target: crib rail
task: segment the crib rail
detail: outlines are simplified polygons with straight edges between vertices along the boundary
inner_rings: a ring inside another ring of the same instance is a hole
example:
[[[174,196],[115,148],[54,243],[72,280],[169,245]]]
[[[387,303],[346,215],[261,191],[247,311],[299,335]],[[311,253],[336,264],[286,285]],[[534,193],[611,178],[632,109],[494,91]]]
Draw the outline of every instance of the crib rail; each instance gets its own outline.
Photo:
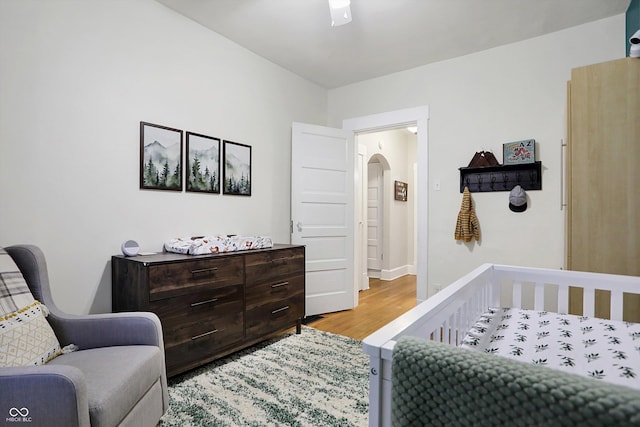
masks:
[[[545,310],[563,313],[569,313],[569,287],[581,288],[583,293],[582,315],[591,317],[595,316],[596,299],[595,295],[597,290],[609,291],[610,315],[610,320],[623,320],[623,304],[624,294],[640,294],[640,277],[563,270],[493,265],[494,279],[512,288],[513,296],[511,304],[502,303],[503,306],[508,305],[512,307],[524,308],[522,290],[526,283],[534,285],[533,310]],[[549,304],[548,292],[553,292],[557,299],[557,305],[550,307],[545,307],[545,303]]]
[[[624,294],[640,294],[640,277],[501,265],[485,264],[474,270],[363,340],[363,349],[370,359],[370,401],[369,426],[389,425],[391,418],[391,369],[394,344],[401,336],[412,335],[457,346],[476,319],[490,307],[506,307],[527,308],[565,313],[569,311],[570,287],[583,289],[583,315],[593,317],[595,312],[596,290],[610,291],[610,319],[622,320]]]
[[[393,347],[399,337],[407,335],[422,337],[426,339],[433,339],[455,345],[463,338],[465,333],[487,307],[499,305],[500,295],[500,288],[492,281],[493,265],[485,264],[450,285],[434,296],[428,299],[363,340],[363,350],[370,357],[369,390],[370,403],[369,426],[390,425],[390,384]]]
[[[493,265],[485,264],[448,286],[438,293],[367,337],[363,342],[363,348],[366,354],[376,354],[383,345],[400,337],[406,335],[418,336],[427,339],[436,339],[448,342],[452,344],[451,337],[458,332],[464,333],[475,320],[475,316],[480,314],[489,306],[499,304],[499,288],[492,282]],[[444,329],[453,329],[448,333],[443,333]]]

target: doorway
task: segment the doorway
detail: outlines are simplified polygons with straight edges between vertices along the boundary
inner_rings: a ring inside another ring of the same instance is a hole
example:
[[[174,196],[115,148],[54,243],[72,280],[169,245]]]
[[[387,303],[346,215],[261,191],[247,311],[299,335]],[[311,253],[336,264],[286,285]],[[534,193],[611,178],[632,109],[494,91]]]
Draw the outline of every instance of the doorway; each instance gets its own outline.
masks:
[[[404,127],[396,129],[389,129],[377,132],[356,135],[357,144],[365,146],[367,154],[367,167],[358,172],[362,174],[361,179],[367,183],[367,189],[364,193],[366,209],[365,228],[367,272],[368,277],[391,281],[408,274],[416,274],[415,246],[416,236],[414,220],[416,215],[414,207],[416,203],[415,170],[413,166],[416,161],[416,135]],[[395,189],[398,185],[404,190],[396,195]]]
[[[415,194],[415,201],[416,223],[414,232],[417,242],[414,256],[417,260],[416,265],[416,297],[419,303],[427,299],[427,269],[428,233],[427,223],[428,203],[428,126],[429,110],[427,106],[413,108],[350,119],[343,121],[343,129],[357,134],[361,134],[404,127],[411,125],[417,126],[416,142],[417,160]],[[362,260],[367,256],[362,244],[354,242],[356,265],[366,265]],[[354,288],[360,288],[361,274],[355,274]],[[358,159],[354,158],[354,163],[358,164]],[[355,218],[356,223],[359,218]]]

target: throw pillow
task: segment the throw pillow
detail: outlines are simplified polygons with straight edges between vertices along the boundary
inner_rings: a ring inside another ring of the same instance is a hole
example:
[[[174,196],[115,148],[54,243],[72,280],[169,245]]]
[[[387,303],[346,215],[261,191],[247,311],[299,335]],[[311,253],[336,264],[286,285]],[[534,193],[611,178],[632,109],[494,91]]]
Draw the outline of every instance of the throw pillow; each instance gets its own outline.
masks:
[[[62,352],[58,341],[51,327],[45,318],[46,307],[36,300],[34,303],[12,314],[0,318],[0,366],[5,367],[39,365],[44,364],[57,356]]]

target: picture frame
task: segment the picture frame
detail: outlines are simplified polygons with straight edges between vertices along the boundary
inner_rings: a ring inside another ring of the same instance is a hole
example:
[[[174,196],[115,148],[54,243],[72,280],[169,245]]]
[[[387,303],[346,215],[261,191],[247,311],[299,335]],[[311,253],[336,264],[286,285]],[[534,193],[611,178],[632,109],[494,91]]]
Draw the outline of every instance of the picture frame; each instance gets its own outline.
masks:
[[[535,139],[529,139],[527,140],[517,141],[503,144],[503,164],[506,165],[535,163]]]
[[[223,143],[223,194],[232,195],[251,196],[251,155],[252,147],[248,145],[237,143],[232,141],[224,140]]]
[[[185,179],[187,192],[196,192],[220,194],[220,138],[218,138],[187,131],[186,134],[186,174]]]
[[[182,166],[183,130],[141,121],[140,126],[140,189],[182,191]]]
[[[408,184],[404,182],[398,181],[396,180],[394,183],[394,199],[400,201],[406,202],[407,201],[408,189]]]

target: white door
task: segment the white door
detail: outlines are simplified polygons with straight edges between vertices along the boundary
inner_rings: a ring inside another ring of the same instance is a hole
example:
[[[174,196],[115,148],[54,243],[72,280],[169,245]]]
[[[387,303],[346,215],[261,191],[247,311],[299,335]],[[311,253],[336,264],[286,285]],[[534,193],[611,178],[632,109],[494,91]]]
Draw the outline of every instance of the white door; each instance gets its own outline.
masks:
[[[358,144],[358,152],[355,177],[356,181],[356,222],[357,226],[356,233],[356,253],[365,254],[367,250],[367,207],[368,177],[367,150],[366,146],[362,144]],[[358,290],[369,290],[369,282],[367,261],[366,257],[355,255],[355,264],[357,269],[358,283]]]
[[[367,261],[368,269],[380,271],[382,268],[382,241],[381,237],[382,225],[382,196],[383,178],[382,173],[383,171],[381,163],[369,163],[368,168],[367,216]]]
[[[292,243],[305,245],[306,263],[306,302],[305,315],[309,316],[354,308],[357,300],[357,291],[354,285],[354,152],[353,133],[337,129],[299,123],[292,123],[292,162],[291,193]]]

